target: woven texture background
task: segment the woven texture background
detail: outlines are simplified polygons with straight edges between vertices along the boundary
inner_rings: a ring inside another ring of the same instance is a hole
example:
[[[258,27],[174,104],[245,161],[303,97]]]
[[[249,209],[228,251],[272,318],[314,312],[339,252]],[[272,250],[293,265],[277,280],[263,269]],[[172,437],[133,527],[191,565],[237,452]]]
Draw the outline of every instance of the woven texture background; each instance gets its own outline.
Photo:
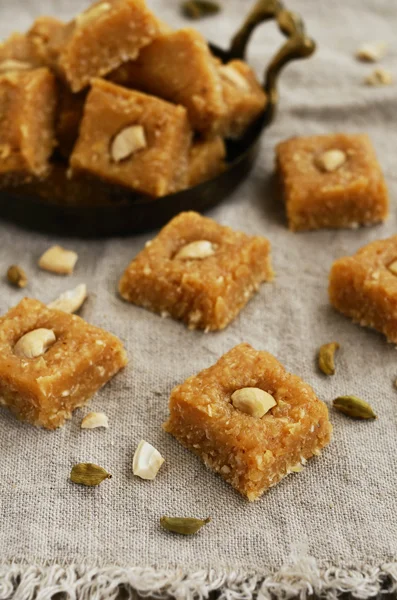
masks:
[[[229,567],[258,570],[283,564],[293,545],[307,539],[310,552],[320,561],[379,562],[397,555],[397,472],[394,465],[397,452],[397,393],[392,384],[397,375],[396,349],[376,333],[359,328],[330,308],[327,298],[327,275],[333,260],[369,242],[395,233],[397,86],[370,89],[361,82],[372,67],[358,63],[352,56],[359,43],[379,38],[391,43],[391,51],[383,64],[397,75],[396,4],[387,0],[289,1],[288,6],[302,13],[309,32],[320,44],[314,58],[288,66],[281,80],[281,107],[275,122],[263,136],[262,153],[251,176],[229,200],[208,214],[223,224],[268,237],[272,241],[276,281],[263,287],[234,323],[223,333],[204,335],[118,300],[115,284],[126,265],[153,234],[105,241],[69,240],[31,233],[0,222],[0,273],[14,262],[26,267],[30,282],[25,293],[46,302],[80,282],[86,282],[91,294],[81,313],[85,319],[116,334],[125,342],[131,364],[91,401],[89,408],[106,411],[110,420],[110,430],[81,431],[79,424],[88,407],[75,413],[74,419],[58,432],[47,432],[19,423],[6,412],[0,411],[0,558],[83,560],[142,566]],[[302,474],[290,476],[257,503],[249,504],[162,430],[170,389],[188,376],[215,362],[224,352],[243,340],[273,353],[289,369],[311,384],[321,398],[328,402],[338,394],[354,393],[370,401],[380,418],[374,423],[353,422],[331,411],[335,439],[322,456],[310,462]],[[386,225],[352,231],[325,231],[296,234],[287,231],[283,207],[272,178],[274,144],[287,137],[334,131],[368,131],[374,142],[390,188],[392,214]],[[34,17],[44,12],[67,18],[86,5],[79,0],[2,0],[0,7],[0,35],[28,27]],[[221,15],[197,24],[209,39],[225,45],[251,5],[243,0],[228,0]],[[64,279],[38,270],[37,258],[52,243],[60,243],[79,252],[79,261],[74,275]],[[133,451],[142,437],[155,445],[167,459],[154,483],[133,478],[131,470]],[[214,518],[211,524],[195,539],[174,537],[160,530],[158,520],[163,513]],[[71,466],[78,461],[93,461],[107,468],[114,476],[95,490],[74,486],[67,480]],[[254,34],[249,59],[259,72],[282,39],[270,23]],[[327,380],[316,371],[315,356],[319,345],[335,339],[341,343],[336,377]],[[152,0],[151,5],[174,26],[187,25],[178,14],[178,1]],[[17,303],[24,294],[1,282],[0,313]]]

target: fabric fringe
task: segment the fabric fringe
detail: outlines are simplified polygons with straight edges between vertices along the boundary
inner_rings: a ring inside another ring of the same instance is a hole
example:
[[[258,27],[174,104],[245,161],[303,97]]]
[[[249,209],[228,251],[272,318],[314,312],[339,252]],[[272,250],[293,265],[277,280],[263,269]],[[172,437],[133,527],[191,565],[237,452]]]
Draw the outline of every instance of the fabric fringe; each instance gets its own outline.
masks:
[[[288,562],[277,571],[250,574],[234,571],[205,570],[187,571],[180,569],[165,569],[111,566],[95,566],[71,564],[54,564],[46,563],[29,565],[24,562],[13,561],[0,564],[0,600],[50,600],[55,597],[67,600],[116,600],[121,588],[125,599],[134,599],[137,595],[163,600],[171,598],[178,600],[205,600],[215,591],[219,600],[306,600],[312,596],[334,600],[347,593],[360,600],[376,597],[380,593],[394,593],[397,589],[397,562],[384,563],[380,566],[359,565],[332,567],[323,566],[302,550],[293,552]]]

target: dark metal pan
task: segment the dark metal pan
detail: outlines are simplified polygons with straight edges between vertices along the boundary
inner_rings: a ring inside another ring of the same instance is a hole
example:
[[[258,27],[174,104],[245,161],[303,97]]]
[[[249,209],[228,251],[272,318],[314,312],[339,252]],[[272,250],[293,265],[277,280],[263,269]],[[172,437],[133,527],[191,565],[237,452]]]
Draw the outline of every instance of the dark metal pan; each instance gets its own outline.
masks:
[[[255,28],[264,21],[274,19],[287,40],[271,61],[266,70],[264,85],[269,101],[264,112],[239,141],[227,143],[227,167],[225,171],[213,179],[183,191],[157,199],[150,199],[122,188],[87,179],[82,189],[66,178],[66,167],[58,166],[64,173],[64,180],[59,183],[60,190],[49,187],[44,194],[41,188],[39,197],[34,185],[30,184],[0,193],[0,218],[12,221],[29,228],[64,235],[90,237],[131,234],[162,226],[179,212],[188,210],[203,211],[225,199],[249,173],[254,163],[259,147],[258,143],[263,130],[273,121],[278,101],[277,82],[279,74],[285,65],[292,60],[310,56],[315,48],[314,42],[305,35],[303,23],[298,16],[286,10],[279,0],[259,0],[233,39],[229,51],[211,44],[212,52],[224,62],[237,58],[244,59],[250,38]]]

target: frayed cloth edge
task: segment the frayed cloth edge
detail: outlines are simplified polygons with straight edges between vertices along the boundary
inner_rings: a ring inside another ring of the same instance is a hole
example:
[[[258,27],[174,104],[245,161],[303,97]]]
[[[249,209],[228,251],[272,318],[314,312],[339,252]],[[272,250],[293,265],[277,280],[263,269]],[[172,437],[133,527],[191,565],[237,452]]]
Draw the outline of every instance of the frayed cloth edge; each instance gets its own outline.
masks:
[[[397,589],[397,560],[383,563],[378,566],[365,564],[329,566],[321,565],[316,559],[300,549],[293,552],[286,563],[277,570],[266,570],[249,573],[231,569],[192,570],[146,567],[97,566],[73,563],[62,564],[46,562],[31,564],[17,560],[0,563],[0,600],[49,600],[59,593],[67,600],[116,600],[122,587],[124,593],[123,598],[134,598],[138,595],[163,600],[171,598],[178,600],[205,600],[216,591],[218,600],[306,600],[311,596],[333,600],[347,593],[360,600],[376,597],[380,593],[394,593]]]

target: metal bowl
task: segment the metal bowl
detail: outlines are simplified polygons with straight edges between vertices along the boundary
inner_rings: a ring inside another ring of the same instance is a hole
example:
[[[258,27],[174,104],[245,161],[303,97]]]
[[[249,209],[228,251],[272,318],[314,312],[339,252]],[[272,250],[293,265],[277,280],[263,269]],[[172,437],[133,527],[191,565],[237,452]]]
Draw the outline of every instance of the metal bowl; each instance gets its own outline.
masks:
[[[286,10],[279,0],[259,0],[233,39],[229,51],[211,44],[211,51],[225,63],[233,59],[244,59],[250,38],[255,28],[264,21],[274,19],[287,40],[271,61],[266,70],[263,87],[268,96],[268,103],[264,112],[249,129],[240,140],[227,142],[227,169],[215,178],[190,188],[158,199],[152,199],[123,188],[106,184],[95,179],[86,179],[84,191],[76,193],[76,186],[67,177],[67,166],[55,166],[62,174],[58,190],[49,186],[43,194],[43,186],[29,184],[0,192],[0,218],[12,221],[28,228],[62,235],[92,237],[131,234],[160,227],[181,211],[193,210],[202,212],[226,198],[250,172],[258,152],[260,135],[274,118],[278,101],[277,84],[278,76],[285,65],[292,60],[310,56],[315,48],[314,42],[305,35],[303,23],[297,15]]]

